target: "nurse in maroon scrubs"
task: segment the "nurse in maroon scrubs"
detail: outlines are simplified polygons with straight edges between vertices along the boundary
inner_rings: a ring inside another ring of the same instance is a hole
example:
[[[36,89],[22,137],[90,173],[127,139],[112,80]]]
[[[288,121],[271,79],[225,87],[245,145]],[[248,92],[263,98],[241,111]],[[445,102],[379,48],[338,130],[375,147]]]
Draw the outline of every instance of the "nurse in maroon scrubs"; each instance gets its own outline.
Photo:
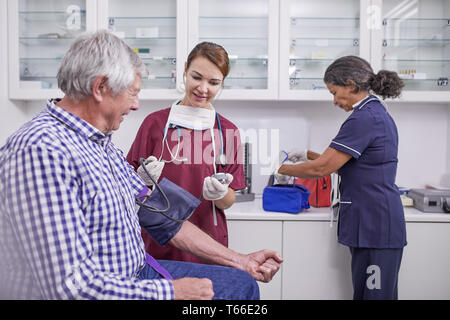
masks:
[[[201,42],[190,52],[185,67],[185,95],[182,100],[175,101],[171,107],[152,113],[145,118],[127,156],[127,161],[133,166],[148,185],[152,186],[152,180],[147,178],[140,162],[140,158],[147,159],[146,169],[157,182],[164,177],[175,183],[197,197],[202,197],[201,203],[189,220],[224,246],[228,246],[228,233],[224,211],[235,203],[235,190],[246,188],[243,171],[241,142],[239,132],[235,125],[215,111],[212,102],[224,85],[224,81],[229,71],[229,60],[227,52],[219,45],[208,42]],[[162,247],[153,240],[146,231],[142,230],[142,235],[148,252],[158,259],[177,260],[203,263],[207,262],[169,245]],[[226,173],[225,182],[212,177],[216,173]]]

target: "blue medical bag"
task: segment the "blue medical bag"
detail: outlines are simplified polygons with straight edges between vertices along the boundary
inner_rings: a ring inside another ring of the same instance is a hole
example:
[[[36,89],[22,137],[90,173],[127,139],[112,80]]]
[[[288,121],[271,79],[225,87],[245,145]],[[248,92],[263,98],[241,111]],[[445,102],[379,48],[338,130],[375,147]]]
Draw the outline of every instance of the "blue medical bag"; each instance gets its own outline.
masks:
[[[276,184],[274,185],[265,187],[263,193],[263,209],[266,211],[270,211],[292,213],[298,213],[304,210],[310,208],[308,200],[309,198],[310,192],[305,186],[297,184]]]

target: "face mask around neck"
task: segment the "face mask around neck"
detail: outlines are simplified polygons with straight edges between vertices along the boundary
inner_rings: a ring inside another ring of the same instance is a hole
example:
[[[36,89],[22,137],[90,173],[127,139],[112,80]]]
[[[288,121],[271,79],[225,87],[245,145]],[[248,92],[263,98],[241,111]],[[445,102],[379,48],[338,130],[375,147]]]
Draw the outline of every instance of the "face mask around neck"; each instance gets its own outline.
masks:
[[[174,104],[172,106],[169,114],[168,123],[173,125],[195,130],[203,130],[210,129],[214,127],[215,119],[215,109],[210,109]]]

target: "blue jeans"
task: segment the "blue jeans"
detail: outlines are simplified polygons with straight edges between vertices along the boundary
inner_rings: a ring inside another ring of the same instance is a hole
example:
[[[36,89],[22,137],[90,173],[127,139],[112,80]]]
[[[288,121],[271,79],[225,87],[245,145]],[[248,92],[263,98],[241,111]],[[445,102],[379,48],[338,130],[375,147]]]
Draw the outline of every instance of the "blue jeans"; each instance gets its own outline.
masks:
[[[214,265],[210,265],[186,262],[163,260],[157,260],[172,276],[175,279],[186,277],[203,278],[207,278],[212,281],[214,293],[213,300],[260,300],[258,283],[246,272],[234,268]],[[138,279],[160,279],[163,277],[150,266],[147,263],[146,266],[142,269],[138,275]]]

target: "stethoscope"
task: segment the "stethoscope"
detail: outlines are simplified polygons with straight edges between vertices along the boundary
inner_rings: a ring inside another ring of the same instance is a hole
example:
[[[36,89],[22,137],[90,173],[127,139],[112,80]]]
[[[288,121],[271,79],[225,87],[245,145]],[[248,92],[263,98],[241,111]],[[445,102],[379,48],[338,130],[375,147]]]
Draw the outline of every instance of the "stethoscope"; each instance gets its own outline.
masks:
[[[181,129],[178,125],[169,124],[165,126],[163,133],[162,145],[161,150],[161,154],[158,160],[166,163],[170,163],[176,161],[185,162],[188,160],[185,158],[178,158],[179,154],[181,138]],[[218,159],[219,163],[223,168],[227,164],[227,160],[226,156],[224,152],[224,145],[222,128],[218,114],[216,112],[216,119],[218,127],[220,138],[220,153]],[[168,142],[167,136],[169,128],[175,128],[177,131],[177,148],[174,155],[171,151]],[[214,163],[216,163],[216,150],[215,145],[214,132],[213,128],[210,128],[211,134],[211,140],[213,149],[214,159]],[[163,154],[166,146],[170,156],[170,160],[162,160]],[[214,173],[218,173],[216,167],[214,164]]]
[[[179,154],[181,135],[181,129],[179,126],[167,123],[164,129],[162,142],[161,153],[160,157],[157,161],[162,161],[168,163],[175,161],[179,161],[184,162],[188,160],[185,158],[178,158]],[[227,163],[227,159],[224,150],[223,134],[221,125],[219,117],[216,111],[216,119],[218,127],[220,138],[221,148],[221,152],[217,160],[223,168]],[[171,151],[168,143],[167,136],[169,127],[170,128],[175,128],[177,131],[177,148],[174,156]],[[210,128],[211,136],[211,140],[214,158],[213,164],[214,174],[218,173],[217,172],[216,163],[216,148],[215,143],[214,128]],[[214,201],[212,201],[213,222],[216,227],[218,225],[217,220],[217,216]],[[168,151],[171,157],[171,160],[162,160],[163,155],[165,146],[167,146]]]

